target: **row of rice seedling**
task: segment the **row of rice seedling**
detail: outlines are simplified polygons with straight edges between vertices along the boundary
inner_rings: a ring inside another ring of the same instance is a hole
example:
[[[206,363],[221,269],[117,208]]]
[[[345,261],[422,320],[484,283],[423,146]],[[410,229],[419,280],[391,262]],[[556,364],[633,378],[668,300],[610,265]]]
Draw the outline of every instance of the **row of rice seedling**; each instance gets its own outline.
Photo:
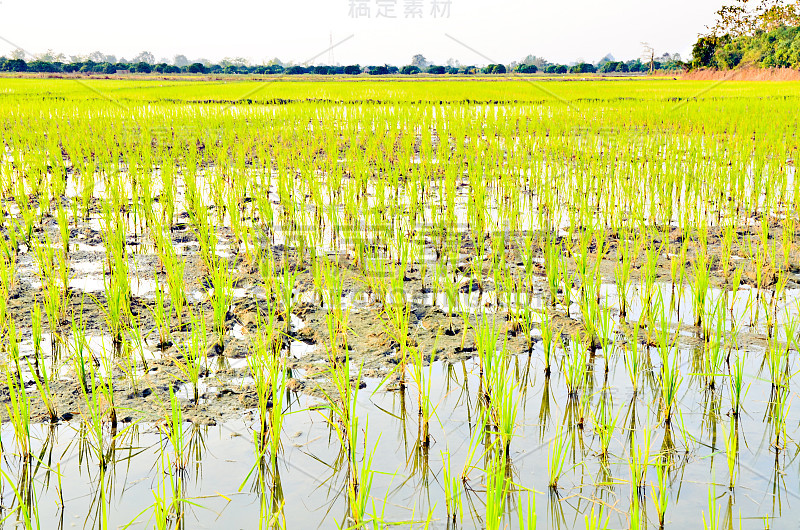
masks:
[[[417,405],[418,460],[427,461],[442,421],[436,396],[436,360],[475,355],[478,386],[461,480],[452,472],[449,451],[442,489],[447,519],[460,521],[474,491],[482,491],[481,519],[486,527],[535,526],[533,481],[514,474],[514,458],[522,452],[527,396],[545,384],[544,403],[553,391],[564,416],[548,444],[547,486],[556,503],[590,459],[612,480],[631,485],[630,527],[636,527],[649,475],[655,474],[654,503],[662,526],[670,503],[669,475],[676,472],[674,432],[686,452],[696,450],[683,419],[686,395],[707,395],[706,419],[716,430],[716,403],[727,394],[732,416],[725,439],[730,489],[735,488],[739,422],[756,403],[748,400],[749,366],[762,365],[771,387],[765,419],[775,454],[787,452],[797,325],[794,266],[797,255],[795,226],[800,194],[793,167],[791,102],[750,100],[747,108],[733,98],[710,105],[698,100],[675,112],[661,102],[593,101],[581,106],[579,120],[567,106],[521,103],[477,105],[471,103],[359,105],[307,102],[281,106],[185,106],[162,102],[125,108],[98,101],[47,102],[23,96],[0,105],[0,184],[4,235],[0,252],[0,323],[6,349],[7,414],[21,458],[30,458],[31,401],[24,388],[30,376],[51,422],[59,420],[59,404],[52,388],[62,371],[77,387],[92,456],[104,469],[116,442],[120,388],[137,393],[151,385],[145,341],[178,370],[166,393],[161,389],[164,441],[158,461],[163,473],[151,510],[156,521],[181,520],[187,501],[181,487],[188,461],[183,410],[201,407],[201,388],[212,379],[209,357],[232,354],[235,313],[248,302],[256,308],[256,322],[248,328],[247,376],[255,396],[254,462],[249,474],[264,482],[277,479],[284,449],[285,402],[296,361],[289,346],[309,305],[320,315],[317,333],[323,370],[307,384],[322,397],[323,417],[339,450],[347,512],[340,525],[389,524],[374,488],[379,444],[361,413],[363,320],[376,321],[390,364],[383,382]],[[85,231],[100,233],[102,290],[88,295],[75,287]],[[152,297],[134,295],[140,262],[154,262],[144,279],[153,281]],[[262,501],[261,512],[271,527],[285,522],[282,503]],[[369,296],[370,310],[351,313],[347,298],[355,289]],[[23,362],[17,346],[22,336],[34,342],[33,362]],[[587,528],[607,527],[606,512],[587,510]],[[621,378],[629,405],[615,405],[608,395]],[[35,289],[32,305],[21,312],[11,297]],[[110,337],[110,352],[89,347],[93,333]],[[34,261],[38,280],[21,276],[18,261]],[[429,305],[438,322],[427,336],[420,331]],[[247,298],[237,293],[242,278],[258,278]],[[665,446],[654,454],[650,426],[656,425]],[[188,403],[178,398],[172,386],[191,387]],[[787,116],[767,126],[758,111],[777,117],[783,109]],[[45,330],[52,338],[49,358],[42,352]],[[192,269],[201,271],[194,286],[189,282]],[[637,421],[636,404],[649,407]]]

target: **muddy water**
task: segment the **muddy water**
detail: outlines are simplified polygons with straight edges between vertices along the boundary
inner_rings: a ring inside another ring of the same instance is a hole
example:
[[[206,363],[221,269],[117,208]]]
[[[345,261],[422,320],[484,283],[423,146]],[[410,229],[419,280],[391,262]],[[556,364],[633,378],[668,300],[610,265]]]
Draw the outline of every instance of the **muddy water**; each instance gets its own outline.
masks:
[[[564,380],[555,372],[549,380],[543,376],[541,345],[530,354],[515,357],[508,376],[519,381],[517,423],[510,449],[510,473],[514,483],[536,491],[537,528],[581,528],[594,503],[606,504],[611,528],[628,528],[631,493],[629,461],[630,447],[643,444],[645,430],[651,432],[651,455],[668,450],[675,464],[670,473],[666,528],[697,528],[708,513],[708,485],[715,483],[715,503],[722,518],[742,519],[742,528],[794,528],[800,496],[795,468],[798,447],[791,441],[775,456],[773,428],[765,415],[771,388],[760,368],[761,355],[756,350],[747,353],[746,379],[751,382],[744,412],[738,420],[740,446],[737,485],[730,490],[723,437],[731,421],[727,389],[706,392],[693,374],[692,349],[681,349],[679,355],[684,381],[678,398],[680,417],[668,430],[658,420],[651,386],[646,384],[634,395],[618,354],[613,354],[607,381],[604,377],[602,351],[589,363],[591,408],[606,399],[618,421],[607,464],[602,466],[590,418],[576,427],[575,404],[570,405]],[[327,410],[314,398],[290,393],[283,407],[286,414],[276,472],[269,472],[260,479],[252,470],[256,460],[252,434],[260,428],[252,413],[246,411],[240,419],[210,426],[185,423],[188,464],[176,481],[182,489],[183,528],[255,528],[260,517],[262,495],[270,507],[277,498],[287,528],[330,528],[347,524],[346,466],[341,465],[340,445],[327,422]],[[483,528],[485,478],[482,439],[471,449],[480,413],[478,363],[469,359],[452,365],[436,361],[430,368],[435,414],[430,423],[431,446],[420,444],[417,393],[412,382],[404,393],[381,390],[378,379],[367,379],[358,394],[357,410],[367,437],[367,451],[376,450],[372,495],[378,516],[388,522],[405,522],[401,527],[418,527],[439,528],[448,528],[443,485],[442,452],[450,452],[453,472],[460,476],[467,462],[462,528]],[[26,468],[9,450],[14,447],[13,431],[6,424],[1,431],[8,476],[3,489],[3,505],[10,510],[15,504],[11,482],[36,496],[43,528],[79,527],[96,528],[105,517],[111,529],[136,521],[130,528],[152,527],[153,491],[173,483],[160,462],[169,470],[174,451],[158,425],[145,422],[120,426],[111,452],[111,431],[106,425],[103,446],[110,456],[103,473],[79,417],[55,426],[32,426],[37,460]],[[558,491],[548,489],[547,461],[550,457],[550,443],[560,426],[572,443]],[[657,479],[652,465],[647,476],[641,517],[650,519],[647,528],[657,528],[651,495]],[[786,423],[789,440],[797,439],[799,414],[795,408]],[[516,527],[516,502],[513,493],[507,506],[509,527]],[[61,484],[62,510],[56,473],[60,468],[63,478]],[[658,355],[651,355],[657,370]]]

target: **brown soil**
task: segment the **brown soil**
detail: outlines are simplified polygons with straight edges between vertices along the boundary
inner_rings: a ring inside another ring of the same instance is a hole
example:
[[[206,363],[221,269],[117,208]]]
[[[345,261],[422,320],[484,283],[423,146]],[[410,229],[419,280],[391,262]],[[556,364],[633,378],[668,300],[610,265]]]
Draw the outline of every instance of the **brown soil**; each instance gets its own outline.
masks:
[[[682,79],[686,80],[753,81],[800,81],[800,71],[788,68],[755,68],[751,67],[731,70],[702,69],[683,74]]]

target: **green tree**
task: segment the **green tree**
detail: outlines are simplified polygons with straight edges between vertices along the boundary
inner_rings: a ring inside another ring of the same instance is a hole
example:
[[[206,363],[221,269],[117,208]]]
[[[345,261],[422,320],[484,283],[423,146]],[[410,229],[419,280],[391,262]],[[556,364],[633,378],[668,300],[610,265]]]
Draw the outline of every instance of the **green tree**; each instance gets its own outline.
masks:
[[[5,70],[12,72],[23,72],[27,70],[27,63],[22,59],[9,59],[5,64]]]
[[[570,70],[570,73],[576,74],[593,73],[596,71],[595,67],[591,64],[583,62],[573,66]]]

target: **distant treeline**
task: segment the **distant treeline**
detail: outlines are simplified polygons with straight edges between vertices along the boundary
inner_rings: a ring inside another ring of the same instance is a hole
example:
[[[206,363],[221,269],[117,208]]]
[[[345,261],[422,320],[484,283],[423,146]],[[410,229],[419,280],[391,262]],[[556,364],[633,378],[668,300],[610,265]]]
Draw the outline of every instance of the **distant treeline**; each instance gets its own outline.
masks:
[[[610,61],[597,65],[582,63],[571,66],[559,64],[549,64],[541,68],[531,64],[519,64],[512,68],[501,64],[491,64],[485,67],[469,66],[432,66],[420,67],[411,65],[400,67],[390,65],[374,66],[349,65],[345,66],[283,66],[278,64],[257,66],[207,64],[197,63],[179,67],[165,63],[151,64],[146,62],[130,63],[99,63],[91,61],[63,63],[36,60],[28,62],[21,59],[8,59],[0,56],[0,71],[13,72],[116,74],[120,72],[174,74],[249,74],[272,75],[276,74],[297,75],[305,74],[328,75],[356,75],[360,74],[379,75],[390,75],[395,74],[414,75],[419,74],[450,75],[503,74],[511,72],[527,74],[541,73],[554,74],[581,73],[609,73],[648,72],[651,64],[638,59],[626,62],[618,61]],[[655,70],[675,70],[679,65],[673,62],[666,63],[656,62],[652,65]]]

